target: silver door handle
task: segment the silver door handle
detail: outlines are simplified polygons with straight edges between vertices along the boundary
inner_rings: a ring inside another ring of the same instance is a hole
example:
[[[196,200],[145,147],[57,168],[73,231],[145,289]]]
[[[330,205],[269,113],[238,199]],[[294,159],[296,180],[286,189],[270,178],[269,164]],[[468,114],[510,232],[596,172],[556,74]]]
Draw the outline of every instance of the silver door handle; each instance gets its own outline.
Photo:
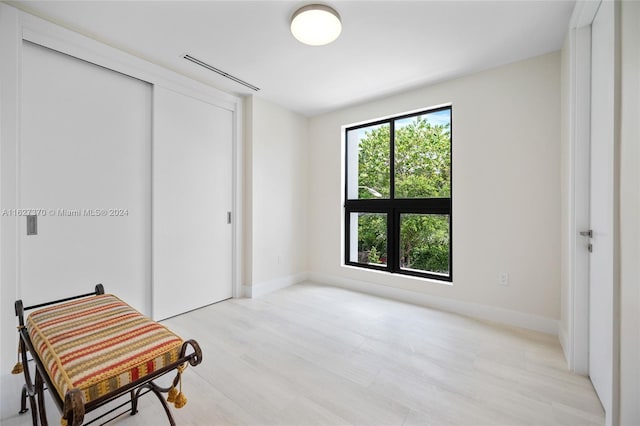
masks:
[[[591,230],[587,230],[589,231],[581,231],[578,233],[582,236],[583,236],[591,238],[593,237],[593,231]]]

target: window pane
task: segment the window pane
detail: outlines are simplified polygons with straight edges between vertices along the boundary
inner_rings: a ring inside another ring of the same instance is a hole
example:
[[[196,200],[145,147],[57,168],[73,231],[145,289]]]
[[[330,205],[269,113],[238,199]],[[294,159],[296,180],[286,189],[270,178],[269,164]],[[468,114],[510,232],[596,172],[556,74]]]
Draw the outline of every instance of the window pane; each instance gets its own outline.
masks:
[[[425,198],[450,197],[450,139],[450,132],[451,110],[447,109],[416,116],[395,120],[395,198]]]
[[[405,270],[410,270],[449,275],[449,240],[449,215],[417,214],[400,214],[400,267]]]
[[[350,228],[349,261],[354,262],[385,266],[387,263],[387,215],[383,213],[350,213]]]
[[[390,124],[385,124],[349,130],[347,134],[348,153],[347,164],[348,199],[360,199],[389,198],[390,190]]]

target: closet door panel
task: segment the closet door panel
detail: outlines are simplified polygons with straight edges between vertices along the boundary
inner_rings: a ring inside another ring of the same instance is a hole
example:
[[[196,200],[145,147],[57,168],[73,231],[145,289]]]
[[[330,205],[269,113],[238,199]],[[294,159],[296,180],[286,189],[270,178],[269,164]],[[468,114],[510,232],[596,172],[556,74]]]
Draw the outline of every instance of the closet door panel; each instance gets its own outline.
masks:
[[[232,170],[233,112],[157,86],[154,91],[153,201],[153,315],[155,319],[163,319],[232,297],[232,226],[227,219],[232,207]]]
[[[24,42],[22,52],[21,135],[19,149],[19,202],[22,209],[37,209],[37,235],[27,235],[27,218],[20,217],[19,276],[20,295],[27,305],[91,291],[96,283],[103,283],[107,291],[116,295],[143,312],[150,313],[151,285],[151,93],[150,84],[32,43]]]

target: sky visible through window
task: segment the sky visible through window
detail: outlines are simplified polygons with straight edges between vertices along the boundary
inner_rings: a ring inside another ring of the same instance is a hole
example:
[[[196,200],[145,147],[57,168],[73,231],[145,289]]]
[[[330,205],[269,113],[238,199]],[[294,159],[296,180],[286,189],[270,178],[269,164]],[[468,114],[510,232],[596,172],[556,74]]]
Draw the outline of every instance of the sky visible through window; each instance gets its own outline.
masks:
[[[432,125],[446,125],[450,124],[450,110],[442,110],[431,113],[426,114],[419,116],[426,120],[426,122]],[[414,116],[394,121],[396,129],[398,129],[410,124],[415,121],[416,117]]]
[[[446,109],[422,115],[421,117],[425,119],[429,124],[434,125],[446,125],[450,124],[451,119],[450,114],[450,110]],[[398,129],[410,124],[415,121],[415,116],[394,121],[395,123],[395,127]],[[360,140],[366,137],[366,133],[371,131],[376,128],[381,126],[372,126],[363,128],[357,130],[357,136],[359,140]]]

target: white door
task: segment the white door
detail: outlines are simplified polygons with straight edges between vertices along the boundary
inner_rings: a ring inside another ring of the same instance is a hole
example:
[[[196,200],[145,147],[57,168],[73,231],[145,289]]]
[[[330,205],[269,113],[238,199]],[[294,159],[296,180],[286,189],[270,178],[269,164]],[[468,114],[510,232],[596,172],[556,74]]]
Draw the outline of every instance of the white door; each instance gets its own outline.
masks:
[[[154,92],[153,198],[153,319],[163,319],[232,297],[232,226],[231,222],[233,178],[233,112],[217,106],[156,86]]]
[[[25,303],[30,304],[93,291],[95,284],[103,283],[107,292],[113,293],[143,312],[149,313],[151,272],[150,257],[150,224],[151,86],[147,83],[28,42],[23,42],[22,58],[21,135],[19,149],[19,206],[24,209],[38,209],[37,235],[27,235],[26,218],[21,218],[19,246],[19,292]]]
[[[591,96],[591,179],[590,218],[593,235],[591,242],[593,250],[590,257],[589,350],[589,375],[606,412],[607,424],[611,424],[611,411],[613,407],[613,380],[614,328],[613,324],[614,254],[614,52],[614,2],[603,1],[592,23],[592,73]]]

